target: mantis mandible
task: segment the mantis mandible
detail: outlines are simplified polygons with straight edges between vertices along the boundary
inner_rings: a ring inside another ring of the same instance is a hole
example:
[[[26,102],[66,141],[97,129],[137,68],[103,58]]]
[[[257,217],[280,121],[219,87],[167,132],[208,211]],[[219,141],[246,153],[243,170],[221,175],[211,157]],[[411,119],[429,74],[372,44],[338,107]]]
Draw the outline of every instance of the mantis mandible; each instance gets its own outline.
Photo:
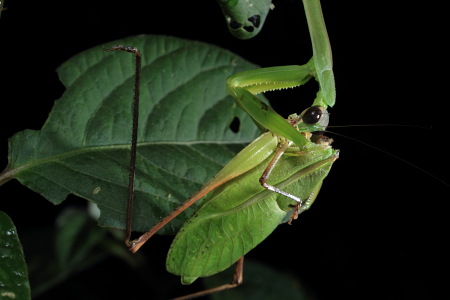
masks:
[[[304,5],[313,46],[313,58],[306,64],[299,66],[272,67],[243,72],[230,77],[227,82],[227,89],[239,106],[249,114],[257,125],[268,130],[240,152],[214,177],[182,204],[147,232],[130,242],[134,171],[134,156],[136,151],[137,109],[139,86],[138,81],[140,61],[140,54],[134,47],[116,46],[106,51],[120,50],[134,53],[136,57],[135,115],[131,156],[129,200],[127,218],[127,236],[126,243],[134,254],[155,233],[192,204],[201,199],[197,211],[184,225],[176,236],[169,250],[166,265],[169,272],[181,276],[182,284],[190,284],[200,277],[210,276],[226,269],[237,262],[236,270],[231,283],[180,298],[185,299],[201,296],[235,287],[242,282],[243,256],[266,238],[280,223],[293,220],[312,205],[333,163],[339,157],[339,152],[331,147],[332,140],[316,133],[324,130],[328,124],[327,106],[333,106],[335,99],[334,79],[332,69],[331,51],[319,0],[305,0]],[[312,105],[299,115],[293,114],[286,120],[254,95],[266,91],[300,86],[312,78],[319,82],[320,89]]]

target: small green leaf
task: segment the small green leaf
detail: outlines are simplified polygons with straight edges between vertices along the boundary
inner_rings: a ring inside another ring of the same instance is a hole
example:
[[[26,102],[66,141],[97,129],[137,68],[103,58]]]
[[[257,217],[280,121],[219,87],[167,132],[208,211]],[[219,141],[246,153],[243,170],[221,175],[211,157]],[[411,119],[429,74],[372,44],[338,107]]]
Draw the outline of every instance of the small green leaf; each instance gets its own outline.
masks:
[[[70,59],[58,69],[58,73],[67,90],[62,97],[56,101],[47,121],[40,131],[26,130],[15,135],[9,140],[9,166],[0,176],[0,184],[13,178],[42,195],[55,204],[59,204],[71,193],[82,197],[97,204],[101,212],[100,225],[124,228],[127,192],[129,156],[131,133],[131,104],[133,96],[134,76],[133,56],[129,53],[105,52],[101,48],[119,44],[134,46],[140,50],[143,57],[141,79],[141,99],[136,178],[136,196],[132,228],[137,231],[145,231],[177,206],[218,171],[244,146],[254,139],[259,133],[249,116],[239,109],[226,91],[225,83],[228,76],[237,72],[258,67],[229,52],[211,45],[163,36],[138,36],[89,49]],[[166,232],[174,233],[187,218],[179,217],[166,228]],[[240,122],[240,130],[236,133],[229,128],[236,116]]]
[[[105,229],[100,230],[96,227],[92,228],[92,220],[86,212],[73,209],[67,209],[58,217],[58,225],[55,237],[55,252],[59,265],[62,270],[68,269],[72,269],[81,264],[86,258],[95,246],[101,243],[104,239],[105,234],[107,233]]]
[[[16,229],[12,221],[5,213],[0,211],[0,299],[30,299],[30,287],[28,279],[28,274],[23,252],[22,247],[18,238]]]

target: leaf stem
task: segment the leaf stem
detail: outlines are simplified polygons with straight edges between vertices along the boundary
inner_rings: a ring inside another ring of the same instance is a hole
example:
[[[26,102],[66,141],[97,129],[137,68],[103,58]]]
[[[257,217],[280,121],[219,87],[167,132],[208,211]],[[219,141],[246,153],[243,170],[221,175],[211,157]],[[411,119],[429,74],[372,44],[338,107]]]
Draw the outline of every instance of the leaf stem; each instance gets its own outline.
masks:
[[[1,186],[13,178],[13,175],[16,173],[14,169],[10,169],[8,164],[8,166],[0,173],[0,186]]]

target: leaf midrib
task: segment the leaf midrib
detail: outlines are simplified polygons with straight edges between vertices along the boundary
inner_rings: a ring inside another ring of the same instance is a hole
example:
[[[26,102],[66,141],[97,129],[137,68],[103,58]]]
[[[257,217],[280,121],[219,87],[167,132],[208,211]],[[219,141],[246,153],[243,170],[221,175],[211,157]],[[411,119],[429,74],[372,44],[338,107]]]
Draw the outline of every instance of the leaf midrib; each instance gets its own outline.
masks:
[[[7,166],[0,176],[0,185],[16,177],[20,173],[27,170],[44,164],[69,158],[78,155],[91,152],[97,152],[130,149],[130,144],[123,144],[121,145],[109,145],[80,148],[75,150],[37,160],[33,160],[32,162],[16,167]],[[218,145],[247,144],[253,140],[249,140],[229,141],[175,141],[153,142],[142,142],[137,144],[137,148],[142,147],[160,145],[165,145],[172,146],[176,145],[189,146],[201,144],[205,145],[210,144]]]

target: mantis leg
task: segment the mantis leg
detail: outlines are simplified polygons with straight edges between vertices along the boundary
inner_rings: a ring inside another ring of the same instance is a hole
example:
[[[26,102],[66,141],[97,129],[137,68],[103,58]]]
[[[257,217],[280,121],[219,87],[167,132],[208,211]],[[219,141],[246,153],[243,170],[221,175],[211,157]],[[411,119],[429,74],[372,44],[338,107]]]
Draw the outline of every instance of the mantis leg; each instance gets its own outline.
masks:
[[[260,184],[265,188],[271,191],[278,193],[291,199],[297,202],[300,207],[302,206],[302,200],[298,197],[281,190],[273,186],[268,184],[267,181],[271,173],[278,161],[289,147],[292,145],[292,141],[285,141],[281,146],[275,153],[275,154],[269,164],[266,168],[259,180]]]
[[[234,272],[232,282],[227,284],[222,285],[209,289],[201,291],[180,297],[175,298],[172,300],[185,300],[200,297],[214,293],[237,287],[238,286],[243,283],[243,274],[244,256],[242,256],[236,263],[235,271]]]

